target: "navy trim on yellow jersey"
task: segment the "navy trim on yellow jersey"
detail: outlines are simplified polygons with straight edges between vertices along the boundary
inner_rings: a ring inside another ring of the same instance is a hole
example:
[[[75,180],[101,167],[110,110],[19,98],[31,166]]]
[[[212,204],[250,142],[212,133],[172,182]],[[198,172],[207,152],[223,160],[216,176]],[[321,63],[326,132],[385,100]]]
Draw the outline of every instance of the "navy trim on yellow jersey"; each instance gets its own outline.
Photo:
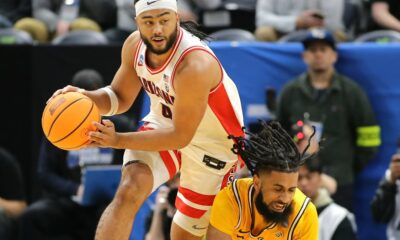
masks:
[[[237,202],[239,209],[239,217],[237,223],[235,227],[235,229],[238,229],[240,227],[242,216],[242,206],[238,189],[237,188],[237,179],[232,183],[232,187],[236,202]]]
[[[248,190],[248,202],[251,216],[252,214],[253,216],[253,200],[254,186],[252,183]]]
[[[296,227],[298,223],[305,211],[307,207],[310,202],[310,198],[308,198],[306,197],[299,211],[290,227],[288,234],[288,240],[292,240],[293,236],[294,230]]]

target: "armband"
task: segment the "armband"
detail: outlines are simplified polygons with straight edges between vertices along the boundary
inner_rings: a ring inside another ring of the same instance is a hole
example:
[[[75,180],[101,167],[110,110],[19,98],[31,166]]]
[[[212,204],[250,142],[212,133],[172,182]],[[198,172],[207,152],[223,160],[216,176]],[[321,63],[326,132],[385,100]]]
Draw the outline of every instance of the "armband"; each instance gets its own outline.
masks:
[[[104,116],[110,116],[114,115],[118,112],[119,104],[118,98],[114,91],[112,90],[111,86],[107,86],[102,88],[107,94],[109,96],[110,102],[110,111],[105,114],[102,115]]]

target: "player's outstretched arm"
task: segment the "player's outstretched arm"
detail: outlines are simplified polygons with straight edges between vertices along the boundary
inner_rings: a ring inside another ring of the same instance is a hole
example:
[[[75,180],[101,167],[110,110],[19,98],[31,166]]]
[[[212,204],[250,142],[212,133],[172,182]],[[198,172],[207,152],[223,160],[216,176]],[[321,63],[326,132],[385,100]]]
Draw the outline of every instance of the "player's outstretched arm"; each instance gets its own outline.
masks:
[[[134,55],[136,51],[138,44],[140,40],[140,35],[138,31],[136,31],[129,36],[125,42],[122,49],[121,56],[121,64],[115,75],[111,84],[112,89],[118,98],[119,107],[117,113],[122,113],[127,111],[131,106],[135,100],[138,95],[141,88],[141,84],[134,67]],[[110,111],[110,100],[107,95],[105,104],[103,105],[107,106],[104,111]],[[101,93],[104,94],[104,91]]]
[[[183,61],[178,66],[173,83],[176,94],[172,115],[173,127],[142,132],[120,133],[113,134],[113,138],[107,138],[102,132],[102,126],[96,125],[101,132],[90,132],[91,140],[102,146],[107,146],[115,148],[153,151],[157,151],[169,149],[181,149],[190,143],[205,113],[208,103],[208,97],[211,90],[219,84],[222,74],[221,69],[216,59],[210,54],[203,51],[193,51],[187,55]]]

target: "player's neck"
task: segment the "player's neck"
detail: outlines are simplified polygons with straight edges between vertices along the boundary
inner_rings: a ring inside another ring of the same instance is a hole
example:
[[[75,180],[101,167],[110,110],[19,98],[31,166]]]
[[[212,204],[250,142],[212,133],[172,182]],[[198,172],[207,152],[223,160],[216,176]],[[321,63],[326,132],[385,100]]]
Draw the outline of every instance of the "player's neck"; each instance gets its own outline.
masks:
[[[147,54],[147,64],[152,68],[158,68],[160,67],[166,62],[170,55],[173,49],[171,47],[166,53],[159,55],[161,54],[156,54],[152,52],[148,51]]]

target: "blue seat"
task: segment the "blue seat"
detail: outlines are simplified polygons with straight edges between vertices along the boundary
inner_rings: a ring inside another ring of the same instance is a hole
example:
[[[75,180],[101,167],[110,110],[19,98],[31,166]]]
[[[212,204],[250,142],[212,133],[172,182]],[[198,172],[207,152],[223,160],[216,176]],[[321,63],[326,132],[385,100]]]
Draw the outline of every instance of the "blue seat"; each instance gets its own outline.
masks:
[[[210,34],[211,40],[212,41],[256,41],[255,36],[250,32],[246,30],[242,29],[241,29],[231,28],[233,29],[228,29],[220,30]]]
[[[377,30],[375,31],[369,32],[362,34],[355,39],[354,42],[370,42],[385,43],[396,42],[400,42],[400,33],[395,31],[389,30]]]
[[[53,45],[104,45],[108,44],[108,40],[104,34],[99,32],[87,30],[78,30],[80,31],[75,31],[69,32],[63,35],[56,37],[52,42]]]
[[[0,13],[0,28],[11,28],[13,25],[11,21],[4,16],[3,17]]]
[[[281,37],[278,41],[279,42],[300,42],[307,36],[308,30],[300,30],[292,32],[291,32]]]
[[[0,44],[4,45],[7,44],[27,44],[29,45],[34,43],[34,42],[31,36],[26,32],[12,28],[3,28],[5,29],[0,29]]]

